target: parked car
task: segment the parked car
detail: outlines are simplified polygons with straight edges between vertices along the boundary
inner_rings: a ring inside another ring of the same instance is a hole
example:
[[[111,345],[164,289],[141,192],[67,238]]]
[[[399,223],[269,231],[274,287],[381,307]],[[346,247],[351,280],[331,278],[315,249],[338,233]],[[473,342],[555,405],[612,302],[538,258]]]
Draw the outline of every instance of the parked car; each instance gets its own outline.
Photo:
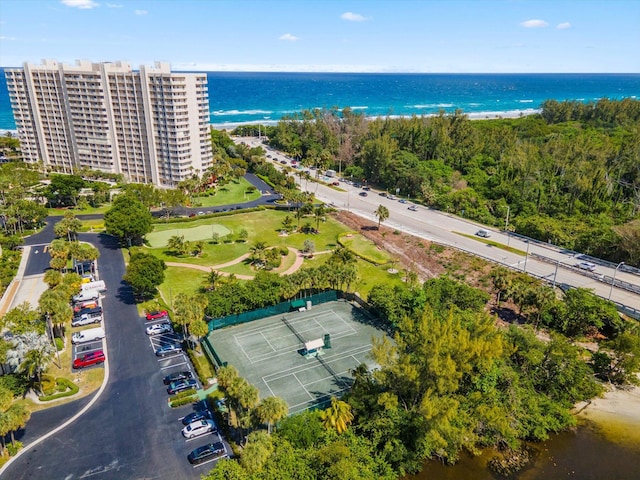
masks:
[[[88,300],[90,301],[80,302],[76,303],[73,308],[75,314],[76,313],[80,313],[81,310],[86,309],[90,309],[98,307],[98,305],[97,300]]]
[[[99,305],[95,307],[91,308],[84,308],[74,313],[74,318],[79,318],[84,315],[102,315],[102,309]]]
[[[73,297],[73,301],[76,302],[80,302],[92,300],[97,300],[99,297],[99,291],[97,290],[87,290],[81,292]]]
[[[206,461],[215,459],[220,458],[226,456],[226,450],[224,444],[221,442],[215,442],[197,448],[188,454],[188,461],[192,464],[198,464]]]
[[[418,211],[418,207],[416,205],[412,205],[408,207],[408,210],[413,211]]]
[[[188,425],[182,429],[182,435],[186,438],[191,438],[213,432],[217,431],[216,426],[213,420],[198,420]]]
[[[201,420],[212,420],[212,413],[208,410],[202,410],[200,411],[193,412],[185,416],[182,420],[182,425],[188,425]]]
[[[166,344],[168,345],[163,345],[156,349],[155,354],[155,355],[159,357],[163,357],[169,355],[173,355],[181,353],[182,351],[181,347],[177,345],[173,344]]]
[[[171,395],[186,390],[193,389],[197,388],[197,383],[195,379],[190,379],[186,380],[182,380],[174,382],[169,385],[167,389],[167,393]]]
[[[174,382],[182,380],[188,380],[193,378],[192,372],[188,371],[180,371],[182,372],[178,372],[170,374],[164,377],[164,385],[168,385]]]
[[[96,323],[100,323],[102,320],[102,314],[91,314],[93,315],[84,314],[79,317],[75,317],[72,321],[71,326],[73,327],[77,327]]]
[[[72,344],[78,344],[82,343],[93,342],[105,338],[105,332],[103,328],[99,327],[83,330],[72,334]]]
[[[171,324],[167,323],[161,323],[159,324],[150,325],[150,326],[146,328],[146,334],[149,335],[155,335],[172,332],[173,330]]]
[[[148,312],[146,315],[146,320],[149,321],[161,319],[168,318],[168,313],[165,309],[160,311],[156,311]]]
[[[580,262],[575,264],[576,267],[585,270],[592,272],[596,270],[596,265],[592,263],[588,262]]]
[[[104,363],[105,359],[104,351],[99,350],[98,351],[90,352],[83,355],[77,358],[73,362],[73,368],[76,369],[84,368],[93,365]]]
[[[478,236],[484,238],[489,238],[491,235],[489,231],[484,229],[481,229],[476,232],[477,237]]]

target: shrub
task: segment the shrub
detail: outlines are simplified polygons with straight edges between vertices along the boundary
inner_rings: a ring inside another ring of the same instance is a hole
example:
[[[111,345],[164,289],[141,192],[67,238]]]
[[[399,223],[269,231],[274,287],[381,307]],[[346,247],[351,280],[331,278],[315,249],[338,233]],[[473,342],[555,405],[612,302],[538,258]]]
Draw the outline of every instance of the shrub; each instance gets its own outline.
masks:
[[[56,336],[55,341],[57,351],[62,351],[64,348],[64,342],[61,338],[57,337]]]
[[[187,352],[191,361],[202,384],[205,385],[209,379],[214,377],[214,369],[206,355],[198,355],[192,350],[188,350]]]
[[[6,447],[10,456],[15,456],[20,449],[22,449],[23,445],[22,442],[18,441],[14,441],[14,442],[9,443]]]
[[[172,401],[186,397],[190,397],[196,393],[196,390],[192,388],[192,389],[185,390],[174,395],[171,400]]]
[[[68,379],[62,377],[57,379],[56,380],[54,390],[56,389],[61,393],[57,393],[43,396],[39,398],[42,401],[49,401],[57,399],[74,395],[79,392],[79,387],[75,383]]]
[[[178,398],[173,398],[170,402],[170,406],[171,408],[175,408],[195,402],[199,399],[195,396],[186,396],[188,397]]]
[[[0,385],[6,388],[11,391],[14,397],[24,395],[27,391],[29,387],[29,380],[23,375],[12,373],[0,376]]]
[[[40,382],[40,388],[44,395],[51,395],[55,393],[56,389],[56,383],[54,377],[47,375],[42,375]]]

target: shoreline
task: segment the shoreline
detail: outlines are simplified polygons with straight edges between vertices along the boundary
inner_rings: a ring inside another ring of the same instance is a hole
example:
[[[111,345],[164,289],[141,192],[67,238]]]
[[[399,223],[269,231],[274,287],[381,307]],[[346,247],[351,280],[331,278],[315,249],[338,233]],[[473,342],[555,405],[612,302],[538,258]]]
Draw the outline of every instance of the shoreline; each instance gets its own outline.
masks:
[[[595,425],[602,434],[610,440],[617,443],[632,443],[640,446],[640,386],[635,386],[622,389],[614,387],[606,391],[602,397],[598,397],[586,402],[582,402],[576,405],[576,416],[580,419],[588,421]]]
[[[500,111],[470,112],[468,113],[462,112],[462,114],[467,116],[471,120],[484,120],[507,119],[512,119],[539,114],[541,109],[528,108],[520,110]],[[219,123],[209,122],[209,126],[216,130],[231,130],[237,127],[244,126],[253,125],[272,126],[277,125],[280,120],[266,120],[249,121],[227,122]],[[403,118],[411,118],[415,115],[389,115],[387,116],[366,116],[367,121],[382,118],[398,119]],[[8,132],[14,136],[18,136],[18,131],[14,129],[0,129],[0,136],[5,136]],[[437,116],[437,113],[416,115],[416,117],[430,117]],[[445,115],[452,115],[452,112],[445,112]]]

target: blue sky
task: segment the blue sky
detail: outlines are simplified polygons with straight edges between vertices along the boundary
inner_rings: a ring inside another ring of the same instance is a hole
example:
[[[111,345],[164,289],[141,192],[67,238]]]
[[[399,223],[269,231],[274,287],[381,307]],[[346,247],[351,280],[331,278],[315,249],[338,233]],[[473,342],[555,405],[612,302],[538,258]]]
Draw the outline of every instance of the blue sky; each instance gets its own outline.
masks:
[[[25,61],[38,63],[45,57],[72,64],[78,58],[97,62],[123,60],[136,66],[161,61],[170,62],[174,70],[399,72],[500,73],[559,72],[640,73],[640,0],[362,0],[358,1],[318,0],[158,0],[152,1],[118,0],[2,0],[0,4],[0,66],[19,66]]]

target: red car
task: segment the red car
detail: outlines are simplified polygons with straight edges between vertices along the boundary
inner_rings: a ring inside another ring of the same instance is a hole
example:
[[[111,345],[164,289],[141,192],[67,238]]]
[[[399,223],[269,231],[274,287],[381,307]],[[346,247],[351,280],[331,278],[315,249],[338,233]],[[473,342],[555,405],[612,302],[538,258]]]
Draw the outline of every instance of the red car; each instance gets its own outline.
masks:
[[[146,315],[146,320],[148,321],[162,319],[168,318],[168,313],[165,309],[161,311],[156,311],[148,312]]]
[[[90,352],[83,355],[77,358],[73,362],[73,368],[76,369],[87,367],[93,365],[100,364],[105,362],[105,356],[103,350],[97,350],[99,351]]]

